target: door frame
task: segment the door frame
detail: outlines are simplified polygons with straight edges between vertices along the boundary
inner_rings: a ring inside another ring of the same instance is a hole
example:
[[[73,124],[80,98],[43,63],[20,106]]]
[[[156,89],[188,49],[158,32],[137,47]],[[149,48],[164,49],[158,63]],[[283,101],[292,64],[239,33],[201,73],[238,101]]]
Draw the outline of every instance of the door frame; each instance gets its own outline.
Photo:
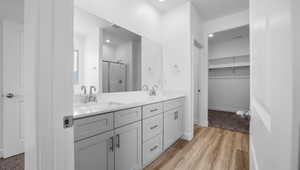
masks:
[[[25,0],[24,5],[24,56],[26,59],[24,62],[24,101],[25,123],[25,170],[74,170],[74,157],[73,128],[63,129],[63,117],[67,115],[72,115],[73,109],[73,86],[72,82],[73,68],[73,0]]]

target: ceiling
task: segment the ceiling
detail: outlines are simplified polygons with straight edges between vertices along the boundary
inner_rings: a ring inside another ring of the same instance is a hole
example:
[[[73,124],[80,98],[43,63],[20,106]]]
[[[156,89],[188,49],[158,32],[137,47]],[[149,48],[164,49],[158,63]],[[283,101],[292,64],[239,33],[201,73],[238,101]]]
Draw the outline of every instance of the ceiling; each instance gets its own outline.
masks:
[[[247,38],[249,38],[249,26],[247,25],[248,26],[243,26],[236,28],[235,28],[228,30],[223,31],[214,33],[214,37],[210,38],[209,39],[209,43],[219,42],[226,41],[234,39]]]
[[[138,40],[141,38],[140,36],[125,29],[121,27],[114,25],[112,26],[110,26],[103,29],[103,40],[104,42],[109,39],[110,41],[109,45],[117,46],[128,42]]]
[[[155,7],[162,12],[165,12],[171,9],[184,3],[185,2],[189,1],[187,0],[166,0],[163,2],[159,2],[159,0],[146,0]]]
[[[235,13],[249,8],[249,0],[190,0],[197,8],[201,16],[205,19],[212,19]],[[160,2],[157,0],[146,0],[148,1],[154,6],[161,11],[164,12],[173,8],[188,1],[190,1],[188,0],[165,0],[164,2]]]

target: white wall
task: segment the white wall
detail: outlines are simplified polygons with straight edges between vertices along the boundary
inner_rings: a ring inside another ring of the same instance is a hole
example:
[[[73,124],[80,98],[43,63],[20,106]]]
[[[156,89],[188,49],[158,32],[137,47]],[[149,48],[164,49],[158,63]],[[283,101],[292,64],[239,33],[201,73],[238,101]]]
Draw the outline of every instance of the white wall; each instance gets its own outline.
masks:
[[[250,82],[249,77],[247,78],[211,78],[210,77],[208,87],[209,85],[208,96],[208,108],[212,110],[216,110],[232,112],[236,112],[240,110],[245,111],[249,110],[250,98]]]
[[[3,41],[2,36],[3,31],[2,28],[2,21],[5,20],[9,20],[20,23],[23,23],[23,14],[24,8],[23,10],[24,2],[22,1],[2,0],[0,2],[0,68],[2,68],[2,51],[3,53],[2,49],[3,45],[2,46]],[[0,157],[2,157],[3,137],[3,123],[2,102],[3,104],[1,96],[0,99]],[[0,94],[2,94],[2,70],[0,70]]]
[[[104,60],[115,60],[116,54],[115,55],[116,51],[115,47],[111,46],[112,45],[103,44],[102,49],[103,47],[103,55],[102,55]]]
[[[236,39],[222,41],[211,43],[209,43],[208,50],[209,58],[217,58],[228,57],[244,55],[249,54],[250,50],[249,36],[245,37]]]
[[[99,74],[100,74],[99,70],[103,69],[99,66],[100,54],[99,55],[100,42],[99,29],[98,27],[94,27],[94,30],[85,36],[84,51],[83,58],[84,56],[84,85],[90,86],[94,86],[98,89],[96,90],[102,89],[102,85],[103,84],[99,83]]]
[[[300,145],[293,142],[298,139],[293,138],[299,135],[299,122],[293,122],[295,114],[299,114],[299,105],[293,107],[293,104],[299,103],[299,98],[294,94],[296,93],[295,88],[300,88],[294,78],[299,76],[299,67],[293,67],[295,62],[295,57],[299,59],[299,50],[293,51],[293,48],[299,49],[299,44],[292,44],[295,37],[295,33],[300,31],[295,28],[297,20],[292,20],[297,18],[292,18],[291,10],[294,4],[290,3],[297,1],[283,0],[279,0],[270,2],[263,0],[251,0],[250,5],[251,65],[251,108],[252,112],[251,123],[250,144],[251,154],[251,170],[296,170],[296,162],[293,156],[297,155],[298,150],[294,150],[291,144]],[[294,9],[299,11],[299,4]],[[294,131],[297,135],[293,134]]]
[[[249,25],[249,10],[245,10],[234,14],[218,18],[211,20],[205,22],[205,26],[204,34],[205,42],[204,47],[205,45],[203,60],[203,64],[201,68],[201,74],[202,78],[200,84],[202,92],[201,99],[202,106],[201,107],[201,113],[200,118],[201,116],[203,120],[204,118],[204,125],[207,125],[208,115],[208,54],[208,34],[222,31],[242,26]]]
[[[84,72],[85,68],[84,63],[85,62],[84,59],[85,41],[85,37],[81,35],[77,34],[78,35],[74,35],[74,48],[75,50],[79,50],[79,64],[78,62],[79,70],[79,79],[78,83],[79,85],[84,84]],[[75,89],[73,90],[79,90],[79,88]],[[79,91],[78,91],[74,93],[79,93]]]
[[[205,26],[208,33],[213,33],[217,32],[234,28],[247,25],[249,24],[249,10],[245,10],[231,15],[226,16],[211,20],[207,21]]]
[[[142,82],[142,50],[142,43],[140,38],[139,40],[137,40],[133,41],[132,48],[133,49],[132,54],[132,78],[132,88],[136,90],[141,90]]]
[[[103,85],[99,81],[102,77],[102,72],[101,63],[99,63],[100,57],[101,52],[102,54],[102,48],[100,48],[102,39],[102,33],[101,28],[105,27],[110,25],[110,23],[100,19],[94,15],[90,14],[83,10],[75,7],[74,12],[74,48],[78,47],[80,51],[79,50],[80,60],[80,64],[81,68],[79,68],[80,74],[80,80],[79,84],[74,86],[74,93],[76,94],[81,93],[80,88],[81,85],[94,86],[101,91]]]
[[[184,118],[184,137],[187,139],[191,139],[193,136],[193,127],[192,98],[192,85],[191,48],[191,9],[191,5],[189,1],[183,5],[169,11],[163,15],[162,20],[162,32],[163,52],[163,56],[164,88],[170,90],[180,90],[185,92],[187,96],[186,99],[186,106]]]
[[[113,23],[121,26],[131,31],[140,35],[148,38],[157,42],[160,42],[161,38],[161,19],[159,11],[156,9],[145,0],[86,0],[75,0],[75,4],[88,11],[96,15],[101,18],[105,19]]]
[[[209,77],[208,83],[208,109],[212,110],[216,110],[232,112],[236,112],[240,110],[245,111],[249,110],[250,98],[250,84],[249,69],[245,68],[237,68],[234,70],[222,69],[214,70],[213,74],[226,75],[221,78],[214,78],[213,76]],[[209,41],[208,48],[208,58],[218,58],[235,56],[246,55],[250,53],[250,47],[249,36],[243,36],[242,38],[234,39],[221,39],[218,41],[215,40]],[[243,74],[243,76],[239,76],[239,74]]]
[[[163,50],[161,45],[143,37],[141,43],[142,41],[141,47],[142,45],[142,59],[141,57],[142,63],[142,85],[148,85],[150,89],[153,85],[157,85],[161,87],[162,87],[162,64],[163,54]]]

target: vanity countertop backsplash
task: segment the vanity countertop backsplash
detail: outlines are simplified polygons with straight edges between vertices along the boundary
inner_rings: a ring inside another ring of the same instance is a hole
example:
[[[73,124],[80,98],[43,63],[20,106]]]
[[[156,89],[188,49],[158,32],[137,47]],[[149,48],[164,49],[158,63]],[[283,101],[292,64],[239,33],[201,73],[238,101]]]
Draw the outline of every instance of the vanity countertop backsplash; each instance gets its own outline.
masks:
[[[185,93],[184,92],[174,91],[168,91],[160,92],[158,95],[154,96],[149,96],[148,92],[144,91],[135,91],[131,92],[108,93],[99,94],[97,97],[97,102],[85,103],[81,103],[80,101],[80,97],[82,96],[75,96],[74,101],[74,111],[73,115],[75,119],[106,113],[140,106],[169,100],[178,98],[185,97]]]

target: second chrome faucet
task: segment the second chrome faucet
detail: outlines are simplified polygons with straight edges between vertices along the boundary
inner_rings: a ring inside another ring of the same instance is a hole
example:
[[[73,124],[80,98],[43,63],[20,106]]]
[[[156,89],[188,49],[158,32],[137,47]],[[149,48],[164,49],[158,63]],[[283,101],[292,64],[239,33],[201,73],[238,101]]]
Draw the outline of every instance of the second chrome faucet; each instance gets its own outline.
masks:
[[[97,97],[96,93],[95,93],[97,89],[96,88],[95,86],[90,86],[89,93],[88,95],[87,92],[87,87],[83,85],[82,87],[81,85],[81,91],[83,91],[83,98],[84,96],[83,103],[97,102]]]

